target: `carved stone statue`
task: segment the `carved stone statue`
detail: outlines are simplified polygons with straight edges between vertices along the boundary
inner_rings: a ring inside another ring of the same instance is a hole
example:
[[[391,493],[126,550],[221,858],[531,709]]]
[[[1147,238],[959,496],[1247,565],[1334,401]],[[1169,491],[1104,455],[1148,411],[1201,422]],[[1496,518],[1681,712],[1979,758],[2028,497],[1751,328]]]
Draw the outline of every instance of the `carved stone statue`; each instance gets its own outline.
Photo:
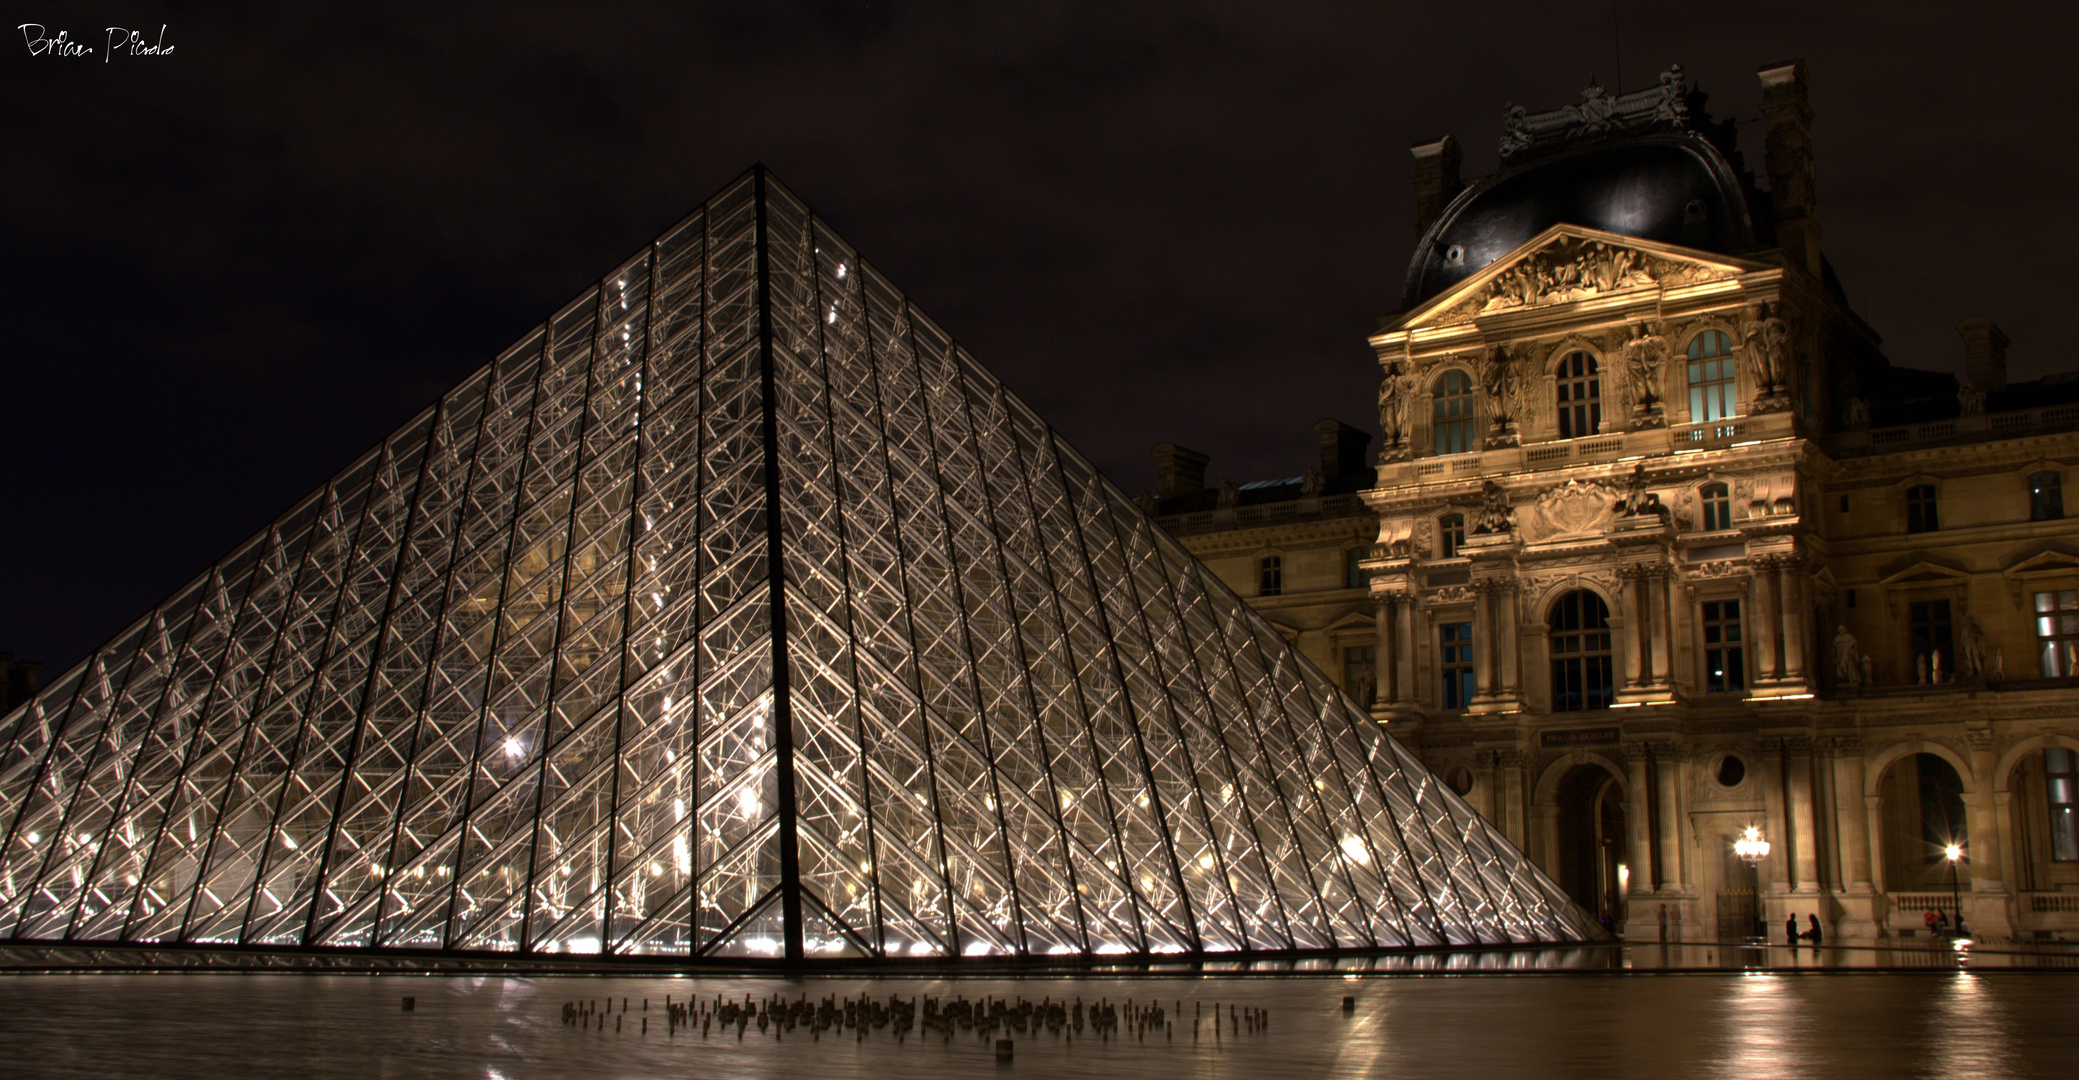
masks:
[[[1986,395],[1983,390],[1967,382],[1960,382],[1957,394],[1961,415],[1968,416],[1981,415],[1985,412]]]
[[[1939,684],[1943,682],[1943,658],[1940,649],[1932,649],[1929,654],[1929,684]]]
[[[2005,680],[2003,647],[1995,646],[1993,656],[1993,667],[1991,678],[1995,681]]]
[[[1986,640],[1981,626],[1974,615],[1966,619],[1962,628],[1961,664],[1958,674],[1966,678],[1981,677],[1985,674],[1985,658]]]
[[[1481,507],[1476,516],[1472,533],[1477,534],[1504,534],[1514,531],[1513,514],[1505,489],[1493,479],[1484,480]]]
[[[1401,460],[1408,456],[1408,443],[1411,432],[1410,415],[1415,388],[1415,377],[1404,371],[1399,362],[1388,365],[1382,379],[1378,401],[1382,437],[1381,461]]]
[[[1864,654],[1861,658],[1862,685],[1875,686],[1873,658]]]
[[[1143,490],[1136,499],[1137,505],[1145,512],[1151,515],[1155,514],[1157,510],[1157,503],[1155,497],[1151,492]]]
[[[1870,404],[1869,399],[1851,396],[1844,411],[1844,419],[1846,427],[1852,430],[1867,429],[1870,425]]]
[[[1836,679],[1841,686],[1860,686],[1864,660],[1860,653],[1858,641],[1842,624],[1838,626],[1834,642]]]
[[[1223,480],[1218,490],[1217,501],[1217,506],[1221,508],[1230,508],[1236,506],[1240,490],[1233,480]]]
[[[1925,686],[1929,681],[1930,668],[1927,653],[1921,653],[1916,656],[1916,684]]]
[[[1312,497],[1320,495],[1323,489],[1323,478],[1318,469],[1308,468],[1302,478],[1300,491],[1303,496]]]
[[[1767,305],[1757,304],[1749,307],[1749,316],[1742,329],[1746,352],[1756,391],[1757,400],[1781,398],[1786,385],[1789,352],[1791,344],[1789,325]]]
[[[1622,346],[1623,372],[1627,393],[1633,405],[1632,424],[1634,428],[1663,426],[1663,409],[1658,391],[1662,370],[1667,359],[1666,339],[1643,324],[1633,324],[1630,337]]]
[[[1653,500],[1648,490],[1643,465],[1635,465],[1634,470],[1627,479],[1622,505],[1622,514],[1626,516],[1635,516],[1643,512],[1648,512],[1650,499],[1653,506],[1657,506],[1657,500]]]

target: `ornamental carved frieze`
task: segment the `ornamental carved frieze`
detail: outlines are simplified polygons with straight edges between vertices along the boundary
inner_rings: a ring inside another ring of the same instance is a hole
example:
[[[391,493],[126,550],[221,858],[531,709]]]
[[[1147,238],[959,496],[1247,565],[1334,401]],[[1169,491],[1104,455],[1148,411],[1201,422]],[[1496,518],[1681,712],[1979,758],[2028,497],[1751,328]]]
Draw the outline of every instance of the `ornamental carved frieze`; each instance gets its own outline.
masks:
[[[1609,485],[1592,481],[1570,480],[1564,484],[1545,491],[1533,503],[1523,529],[1527,541],[1534,542],[1575,537],[1598,536],[1626,506],[1626,492]]]

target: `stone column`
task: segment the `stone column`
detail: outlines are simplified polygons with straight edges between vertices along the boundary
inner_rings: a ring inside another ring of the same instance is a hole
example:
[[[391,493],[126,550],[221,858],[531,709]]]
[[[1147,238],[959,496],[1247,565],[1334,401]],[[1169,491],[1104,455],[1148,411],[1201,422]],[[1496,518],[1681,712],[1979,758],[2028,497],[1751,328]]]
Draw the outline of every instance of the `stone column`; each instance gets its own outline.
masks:
[[[1477,796],[1470,800],[1479,813],[1490,822],[1497,822],[1501,803],[1499,792],[1499,775],[1496,767],[1495,752],[1491,750],[1480,750],[1475,752],[1474,763]]]
[[[1617,589],[1617,617],[1609,619],[1609,627],[1615,638],[1615,652],[1617,656],[1617,689],[1629,689],[1638,685],[1640,666],[1638,662],[1638,644],[1643,637],[1638,600],[1638,571],[1625,567],[1618,579],[1622,584]]]
[[[1873,891],[1880,893],[1886,892],[1882,837],[1882,801],[1880,795],[1866,793],[1863,797],[1865,817],[1865,831],[1869,841],[1868,850],[1871,880]]]
[[[1837,740],[1833,763],[1836,794],[1835,814],[1837,835],[1840,839],[1842,871],[1842,882],[1850,892],[1865,893],[1871,891],[1874,879],[1870,858],[1871,838],[1868,820],[1862,806],[1866,776],[1862,740],[1849,738]]]
[[[1766,839],[1772,844],[1771,855],[1762,864],[1766,892],[1787,892],[1790,875],[1787,869],[1791,857],[1788,815],[1784,802],[1784,757],[1781,741],[1773,739],[1763,739],[1761,746],[1763,769],[1763,793]]]
[[[1846,939],[1874,939],[1878,933],[1871,871],[1869,822],[1862,806],[1862,789],[1866,778],[1862,739],[1851,737],[1833,740],[1834,829],[1842,867],[1834,888],[1843,912],[1837,931]]]
[[[1989,729],[1967,729],[1966,734],[1969,744],[1972,773],[1968,822],[1970,882],[1969,920],[1974,930],[1997,938],[2012,935],[2003,870],[2002,820],[1994,793],[1997,762],[1997,739]]]
[[[1425,690],[1418,658],[1429,643],[1418,639],[1416,607],[1412,596],[1404,595],[1398,599],[1393,616],[1395,641],[1400,645],[1400,654],[1394,658],[1397,701],[1411,704],[1423,701]]]
[[[1505,749],[1496,752],[1496,760],[1502,776],[1503,815],[1499,822],[1510,839],[1525,851],[1529,851],[1525,765],[1525,755],[1517,749]]]
[[[1653,892],[1651,809],[1648,774],[1648,749],[1644,743],[1627,743],[1623,748],[1627,766],[1626,817],[1629,877],[1625,910],[1625,937],[1634,940],[1645,940],[1647,936],[1657,936],[1657,925],[1648,927],[1648,906],[1643,900]]]
[[[1800,895],[1816,893],[1818,889],[1818,842],[1814,810],[1811,748],[1809,740],[1797,738],[1785,740],[1785,761],[1794,857],[1794,891]]]
[[[1687,893],[1687,887],[1681,831],[1681,815],[1678,799],[1679,784],[1678,769],[1680,751],[1672,745],[1662,745],[1655,756],[1658,786],[1657,798],[1660,818],[1659,840],[1662,872],[1659,884],[1662,892]]]
[[[1397,703],[1400,699],[1398,688],[1398,665],[1401,646],[1395,631],[1395,613],[1398,598],[1391,593],[1378,595],[1375,611],[1375,702],[1381,705]]]
[[[1522,692],[1521,667],[1522,634],[1520,625],[1519,592],[1516,582],[1510,581],[1497,595],[1499,611],[1497,631],[1493,637],[1500,651],[1500,689],[1506,693],[1520,696]]]
[[[1494,691],[1493,658],[1496,637],[1490,605],[1491,595],[1482,582],[1475,582],[1473,588],[1473,629],[1474,669],[1476,677],[1476,697],[1482,699],[1491,697]]]
[[[1672,652],[1668,578],[1663,568],[1656,568],[1657,572],[1649,578],[1652,620],[1652,631],[1650,641],[1652,652],[1651,672],[1653,685],[1665,687],[1671,685]]]
[[[1805,641],[1809,614],[1804,601],[1803,574],[1804,567],[1801,560],[1786,559],[1779,564],[1782,603],[1780,612],[1783,638],[1783,677],[1789,680],[1802,680],[1810,668],[1807,661]]]
[[[1757,561],[1752,582],[1752,595],[1753,619],[1747,623],[1754,628],[1750,635],[1756,661],[1755,674],[1757,681],[1774,681],[1778,676],[1776,637],[1779,618],[1775,601],[1773,564],[1767,561]]]

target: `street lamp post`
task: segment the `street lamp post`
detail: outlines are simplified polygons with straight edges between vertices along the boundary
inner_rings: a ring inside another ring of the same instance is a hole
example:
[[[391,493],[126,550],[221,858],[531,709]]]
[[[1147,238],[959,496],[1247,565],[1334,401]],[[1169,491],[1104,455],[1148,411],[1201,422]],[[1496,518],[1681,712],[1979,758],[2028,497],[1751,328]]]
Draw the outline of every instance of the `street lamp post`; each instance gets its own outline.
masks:
[[[1959,844],[1951,843],[1946,846],[1944,854],[1949,866],[1952,885],[1952,908],[1954,919],[1954,933],[1959,938],[1963,936],[1964,923],[1961,911],[1958,865],[1963,855],[1963,851]]]
[[[1749,867],[1755,900],[1754,932],[1757,937],[1766,938],[1766,929],[1763,919],[1758,874],[1758,866],[1769,853],[1771,846],[1763,837],[1759,828],[1752,825],[1745,827],[1740,837],[1733,843],[1735,854]]]

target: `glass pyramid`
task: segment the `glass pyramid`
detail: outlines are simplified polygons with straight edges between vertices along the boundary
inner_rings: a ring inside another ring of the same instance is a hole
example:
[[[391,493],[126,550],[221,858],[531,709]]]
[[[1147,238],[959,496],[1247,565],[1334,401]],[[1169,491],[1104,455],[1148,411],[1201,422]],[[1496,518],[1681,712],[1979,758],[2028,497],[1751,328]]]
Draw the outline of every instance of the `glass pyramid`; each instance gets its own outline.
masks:
[[[0,724],[0,938],[627,955],[929,957],[1322,950],[1581,940],[1590,930],[1556,887],[761,169],[756,168]]]

